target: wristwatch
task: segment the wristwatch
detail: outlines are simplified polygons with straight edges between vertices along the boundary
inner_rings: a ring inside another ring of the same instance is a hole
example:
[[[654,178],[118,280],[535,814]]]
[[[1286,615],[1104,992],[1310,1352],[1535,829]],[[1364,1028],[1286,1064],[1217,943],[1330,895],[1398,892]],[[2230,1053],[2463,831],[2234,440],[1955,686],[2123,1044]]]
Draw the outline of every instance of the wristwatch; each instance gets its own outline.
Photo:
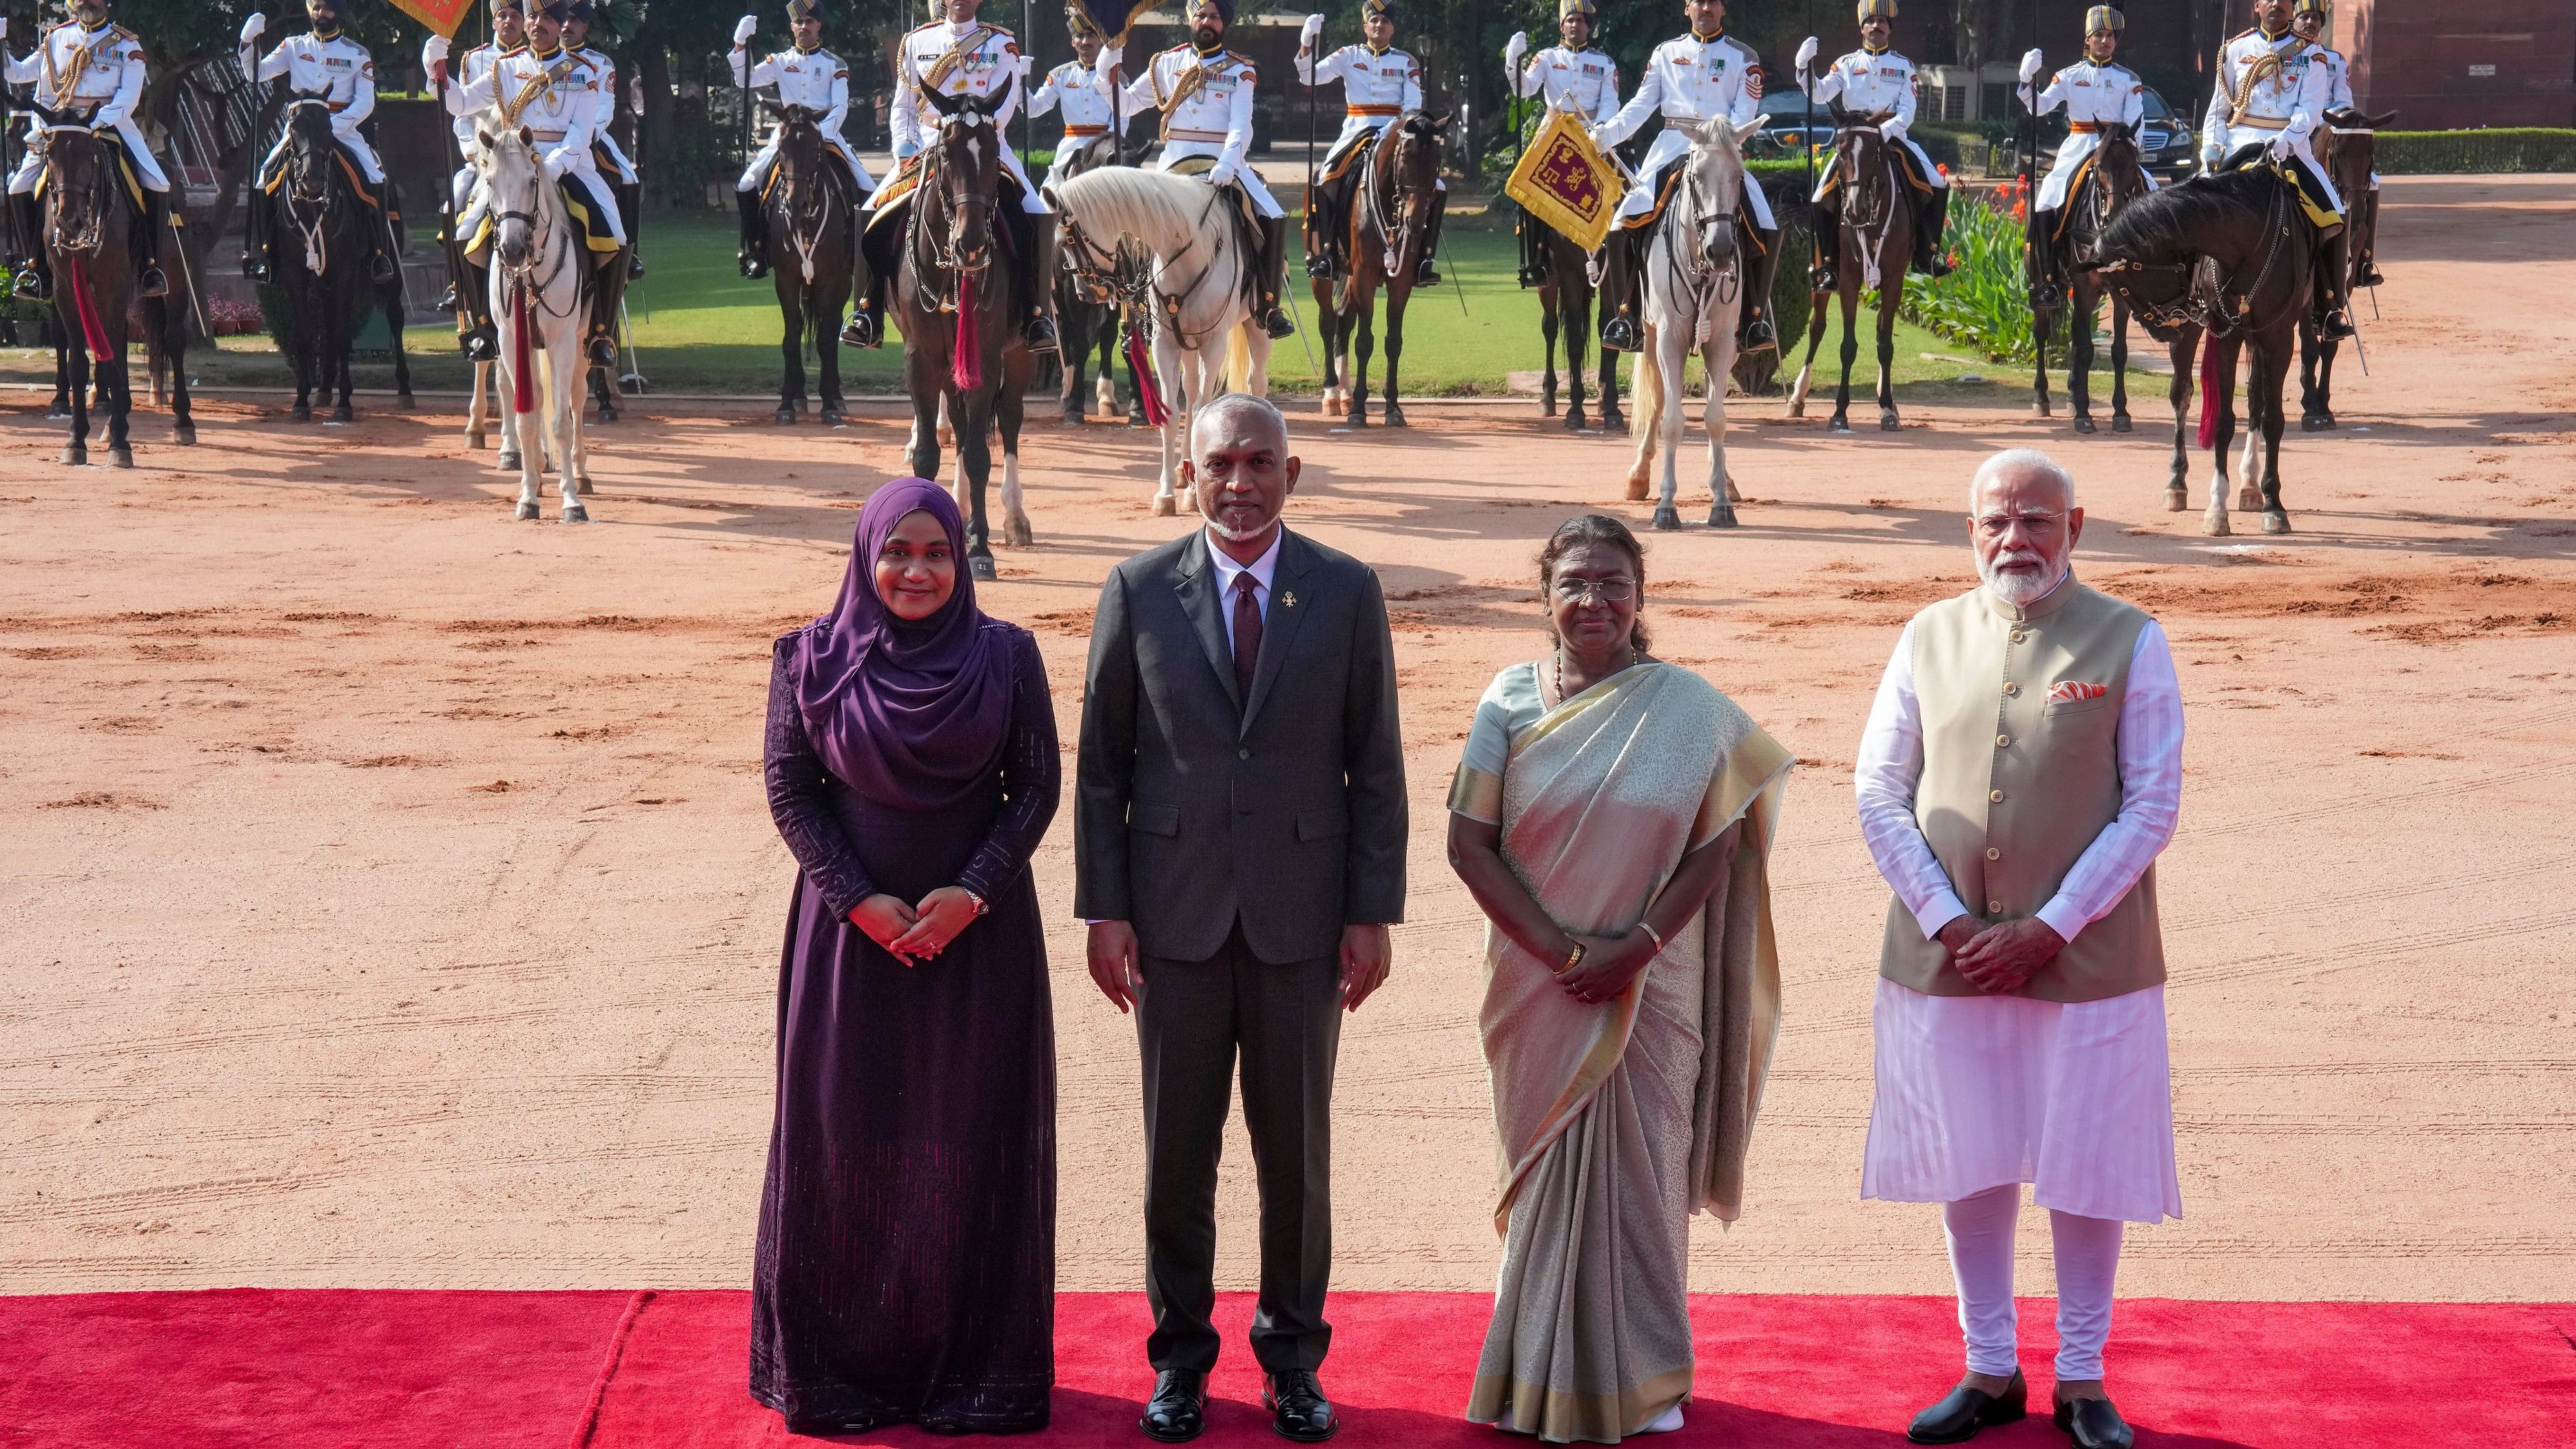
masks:
[[[978,917],[988,914],[990,909],[989,903],[971,888],[959,887],[968,897],[974,907],[974,914]]]

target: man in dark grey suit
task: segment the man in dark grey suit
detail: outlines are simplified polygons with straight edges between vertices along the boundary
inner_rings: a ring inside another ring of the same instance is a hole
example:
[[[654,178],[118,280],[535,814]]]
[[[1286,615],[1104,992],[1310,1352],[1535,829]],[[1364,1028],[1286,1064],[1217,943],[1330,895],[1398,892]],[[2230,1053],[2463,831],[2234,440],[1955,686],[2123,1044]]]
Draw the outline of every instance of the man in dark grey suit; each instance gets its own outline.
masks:
[[[1112,1002],[1138,1016],[1147,1143],[1147,1289],[1156,1324],[1146,1348],[1158,1379],[1139,1427],[1163,1443],[1196,1437],[1221,1339],[1210,1324],[1218,1158],[1238,1051],[1244,1107],[1260,1185],[1260,1292],[1251,1337],[1278,1432],[1300,1442],[1330,1438],[1340,1425],[1315,1376],[1331,1337],[1322,1313],[1330,1267],[1329,1108],[1341,1010],[1353,1010],[1384,981],[1403,900],[1407,817],[1391,639],[1380,584],[1367,565],[1287,531],[1278,520],[1299,474],[1280,414],[1264,400],[1230,393],[1214,400],[1194,418],[1183,479],[1195,489],[1206,527],[1119,564],[1104,584],[1095,618],[1077,771],[1077,912],[1090,922],[1089,969]]]

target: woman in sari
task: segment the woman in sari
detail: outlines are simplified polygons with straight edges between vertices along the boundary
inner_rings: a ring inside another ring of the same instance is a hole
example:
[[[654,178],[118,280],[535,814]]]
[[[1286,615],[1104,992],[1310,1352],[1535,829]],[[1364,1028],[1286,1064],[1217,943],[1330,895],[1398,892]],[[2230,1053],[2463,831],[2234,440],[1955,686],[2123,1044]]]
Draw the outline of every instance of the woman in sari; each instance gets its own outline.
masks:
[[[766,781],[774,821],[801,868],[789,903],[778,1004],[777,1093],[753,1272],[750,1392],[798,1434],[844,1433],[909,1421],[935,1432],[1017,1432],[1047,1427],[1052,1376],[1055,1172],[1055,1065],[1043,927],[1028,864],[1059,802],[1059,754],[1046,674],[1032,635],[977,609],[958,509],[936,482],[889,480],[866,501],[835,611],[776,642],[766,735]]]
[[[1482,697],[1451,795],[1450,861],[1489,918],[1488,988],[1481,1015],[1504,1173],[1496,1224],[1505,1241],[1495,1307],[1466,1417],[1561,1443],[1679,1429],[1695,1372],[1686,1293],[1689,1214],[1738,1217],[1745,1150],[1777,1032],[1779,984],[1765,869],[1790,756],[1726,697],[1690,671],[1652,659],[1638,614],[1644,586],[1642,549],[1619,520],[1587,513],[1562,525],[1539,557],[1553,646],[1549,658],[1504,669]]]

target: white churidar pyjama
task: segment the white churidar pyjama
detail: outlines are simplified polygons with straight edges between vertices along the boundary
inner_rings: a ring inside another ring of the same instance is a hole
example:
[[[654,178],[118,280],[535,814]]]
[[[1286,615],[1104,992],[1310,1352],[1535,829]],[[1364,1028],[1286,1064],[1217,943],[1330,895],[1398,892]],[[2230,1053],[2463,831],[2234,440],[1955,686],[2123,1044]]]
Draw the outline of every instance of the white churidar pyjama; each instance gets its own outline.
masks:
[[[2017,1369],[2014,1243],[2020,1200],[2019,1184],[2005,1184],[1944,1204],[1944,1228],[1957,1284],[1967,1369],[1973,1373],[2007,1376]],[[2103,1352],[2111,1325],[2115,1277],[2125,1223],[2059,1211],[2051,1213],[2054,1263],[2058,1286],[2056,1379],[2061,1382],[2103,1379]]]

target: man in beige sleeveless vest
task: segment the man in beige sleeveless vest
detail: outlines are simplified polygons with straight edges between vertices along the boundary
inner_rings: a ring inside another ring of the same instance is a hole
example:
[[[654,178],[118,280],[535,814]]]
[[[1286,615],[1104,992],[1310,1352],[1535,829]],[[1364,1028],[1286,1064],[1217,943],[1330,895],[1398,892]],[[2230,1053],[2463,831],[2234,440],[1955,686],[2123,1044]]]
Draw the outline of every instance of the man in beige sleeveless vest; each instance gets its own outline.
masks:
[[[2173,834],[2179,804],[2183,715],[2171,654],[2159,625],[2139,610],[2079,585],[2068,562],[2083,525],[2071,475],[2041,452],[2017,449],[1990,457],[1971,482],[1969,529],[1982,586],[1921,611],[1901,635],[1878,692],[1855,767],[1863,836],[1893,891],[1875,1003],[1876,1089],[1861,1190],[1868,1199],[1942,1203],[1966,1346],[1966,1377],[1908,1427],[1914,1443],[1952,1444],[2025,1414],[2026,1388],[2014,1354],[2013,1239],[2023,1182],[2051,1218],[2058,1295],[2055,1421],[2079,1449],[2128,1449],[2133,1435],[2104,1391],[2102,1362],[2124,1222],[2179,1217],[2153,861]]]

